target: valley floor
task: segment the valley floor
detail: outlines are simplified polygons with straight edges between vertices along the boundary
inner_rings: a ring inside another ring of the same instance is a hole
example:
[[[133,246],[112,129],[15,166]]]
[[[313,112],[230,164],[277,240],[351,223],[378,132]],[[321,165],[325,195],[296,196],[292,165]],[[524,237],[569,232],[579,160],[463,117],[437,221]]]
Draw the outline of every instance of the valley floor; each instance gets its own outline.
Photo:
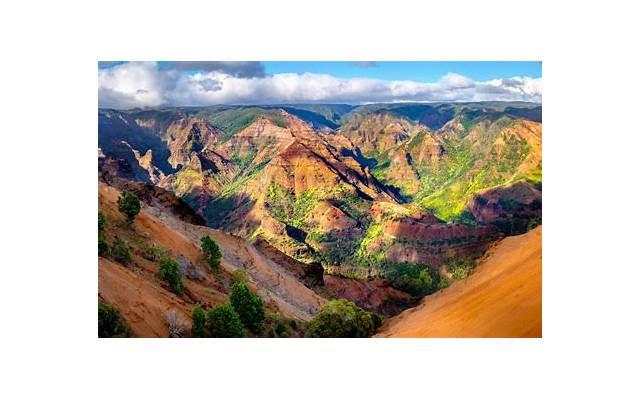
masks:
[[[496,245],[479,264],[470,276],[433,295],[425,297],[417,307],[407,310],[385,322],[379,332],[377,337],[521,337],[538,338],[542,337],[542,225],[525,234],[506,238]]]

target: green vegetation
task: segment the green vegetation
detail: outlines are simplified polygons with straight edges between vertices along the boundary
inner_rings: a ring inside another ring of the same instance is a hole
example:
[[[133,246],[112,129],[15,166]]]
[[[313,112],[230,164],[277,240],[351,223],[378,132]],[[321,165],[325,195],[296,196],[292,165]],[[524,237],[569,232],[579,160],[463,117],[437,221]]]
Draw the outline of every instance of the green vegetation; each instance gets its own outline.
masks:
[[[202,179],[202,173],[191,168],[187,167],[183,167],[175,174],[175,178],[172,184],[173,191],[179,196],[182,196],[189,193],[192,188],[199,185]]]
[[[427,266],[408,262],[397,262],[385,261],[384,264],[385,277],[390,280],[393,286],[406,292],[416,297],[421,297],[434,292],[440,289],[441,279],[440,275],[433,269]]]
[[[450,222],[466,219],[463,215],[466,206],[475,193],[483,189],[509,183],[514,180],[518,167],[525,159],[529,152],[529,147],[525,139],[515,135],[505,135],[502,138],[505,144],[501,147],[493,146],[493,142],[512,121],[506,118],[501,118],[496,121],[487,129],[487,133],[473,146],[490,146],[484,154],[482,150],[472,149],[471,144],[466,141],[454,138],[444,140],[446,157],[438,164],[424,167],[420,172],[421,176],[421,190],[416,196],[417,202],[425,209],[429,210],[442,220]]]
[[[222,255],[218,246],[215,241],[208,236],[201,237],[201,245],[202,251],[212,271],[218,271]]]
[[[308,323],[306,334],[307,337],[323,338],[359,338],[370,337],[381,324],[381,318],[375,314],[363,310],[351,302],[343,299],[338,300],[334,300],[326,304],[314,318]]]
[[[183,290],[183,285],[180,270],[180,266],[178,262],[170,258],[166,257],[161,259],[159,263],[158,276],[162,279],[166,281],[169,285],[172,291],[177,294],[182,294]]]
[[[245,337],[244,331],[240,317],[234,308],[230,303],[225,303],[225,304],[215,307],[207,311],[206,316],[206,322],[205,326],[208,337],[221,338],[232,338]]]
[[[249,282],[249,277],[245,270],[240,269],[236,269],[232,274],[232,280],[234,284],[241,283],[245,284]]]
[[[311,189],[304,192],[296,199],[294,192],[274,183],[268,187],[267,197],[269,202],[269,209],[272,215],[277,219],[289,225],[297,228],[301,228],[305,226],[305,219],[308,214],[318,203],[320,196],[320,191],[317,189]]]
[[[129,224],[132,223],[135,217],[139,212],[141,208],[140,202],[137,196],[130,192],[124,191],[119,197],[118,202],[118,207],[119,211],[125,214],[127,223]]]
[[[108,255],[109,251],[109,247],[106,238],[105,230],[106,222],[106,218],[103,213],[99,210],[98,217],[98,252],[99,256],[104,256]]]
[[[460,260],[450,264],[446,266],[447,271],[451,274],[452,278],[458,280],[466,278],[470,274],[472,270],[474,265],[472,260]]]
[[[123,320],[119,311],[115,306],[105,303],[99,302],[98,307],[98,335],[100,338],[121,337],[126,337],[129,333],[129,329],[124,320]]]
[[[230,298],[230,303],[237,312],[244,326],[255,333],[260,333],[265,316],[263,303],[259,296],[252,292],[245,283],[239,282],[232,286]]]
[[[199,303],[193,308],[192,315],[192,336],[194,337],[201,338],[206,337],[206,331],[205,327],[206,323],[206,315]]]
[[[278,126],[283,127],[287,126],[284,119],[276,109],[263,108],[254,106],[246,107],[236,107],[220,106],[216,107],[209,107],[199,111],[197,115],[204,117],[208,122],[222,130],[221,141],[226,141],[237,133],[250,125],[261,116],[268,116]]]
[[[114,260],[126,266],[131,262],[131,257],[127,243],[123,241],[120,237],[116,237],[115,242],[112,247],[110,253]]]
[[[142,249],[142,257],[150,261],[158,261],[165,257],[169,257],[170,255],[168,250],[158,245],[153,245],[143,244]]]
[[[244,171],[246,167],[248,167],[255,159],[257,155],[257,148],[251,148],[242,155],[238,154],[238,152],[234,150],[231,154],[231,158],[234,163],[238,166],[238,171]]]
[[[304,324],[299,323],[297,320],[283,317],[277,314],[271,314],[266,318],[263,333],[263,337],[274,338],[281,338],[300,337],[304,336]]]

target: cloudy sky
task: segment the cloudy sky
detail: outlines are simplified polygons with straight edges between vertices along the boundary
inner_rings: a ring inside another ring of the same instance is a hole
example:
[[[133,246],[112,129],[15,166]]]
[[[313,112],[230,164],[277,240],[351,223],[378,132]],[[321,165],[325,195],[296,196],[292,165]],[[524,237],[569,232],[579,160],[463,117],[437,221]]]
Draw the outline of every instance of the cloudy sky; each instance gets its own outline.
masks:
[[[199,106],[221,104],[345,103],[354,104],[385,102],[484,101],[489,100],[542,102],[541,62],[217,62],[203,61],[159,62],[103,62],[98,63],[99,107],[123,109],[169,106]]]

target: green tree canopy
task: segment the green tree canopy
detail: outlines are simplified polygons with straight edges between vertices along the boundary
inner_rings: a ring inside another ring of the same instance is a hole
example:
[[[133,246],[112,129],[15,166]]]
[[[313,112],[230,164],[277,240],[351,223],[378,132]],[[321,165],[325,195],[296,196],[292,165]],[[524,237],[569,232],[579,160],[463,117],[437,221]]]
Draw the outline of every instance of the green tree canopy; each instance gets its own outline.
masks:
[[[206,315],[204,311],[198,303],[194,308],[192,312],[192,336],[195,337],[201,338],[206,336],[205,323],[206,325]]]
[[[105,303],[99,302],[98,309],[98,333],[100,338],[117,337],[123,337],[128,335],[128,327],[122,318],[120,312],[115,306]]]
[[[137,196],[130,192],[124,191],[120,196],[118,200],[118,207],[119,211],[125,214],[128,223],[131,223],[139,212],[141,208],[140,202]]]
[[[216,271],[219,267],[222,256],[219,247],[215,241],[208,236],[201,237],[201,247],[204,255],[207,260],[212,271]]]
[[[308,323],[306,337],[327,338],[362,338],[371,336],[379,326],[381,322],[380,318],[374,314],[363,310],[350,301],[342,299],[338,300],[334,300],[326,304],[316,316]]]
[[[98,217],[98,254],[101,256],[106,256],[109,251],[109,247],[106,239],[105,228],[106,222],[106,218],[103,213],[99,210]]]
[[[240,282],[233,285],[231,290],[230,301],[234,308],[238,313],[243,324],[250,330],[255,333],[260,333],[265,316],[263,303],[259,296],[252,292],[245,283]]]
[[[159,260],[159,267],[158,274],[160,278],[166,281],[169,285],[172,291],[178,294],[182,294],[183,290],[183,286],[182,281],[180,270],[180,266],[178,262],[168,257],[165,257]]]
[[[116,237],[115,243],[113,245],[111,249],[111,255],[115,261],[119,262],[124,265],[129,265],[127,264],[131,261],[131,257],[127,243],[123,241],[120,237]]]
[[[206,330],[209,337],[226,338],[244,337],[245,336],[243,327],[239,315],[231,304],[226,303],[208,310],[206,316]]]

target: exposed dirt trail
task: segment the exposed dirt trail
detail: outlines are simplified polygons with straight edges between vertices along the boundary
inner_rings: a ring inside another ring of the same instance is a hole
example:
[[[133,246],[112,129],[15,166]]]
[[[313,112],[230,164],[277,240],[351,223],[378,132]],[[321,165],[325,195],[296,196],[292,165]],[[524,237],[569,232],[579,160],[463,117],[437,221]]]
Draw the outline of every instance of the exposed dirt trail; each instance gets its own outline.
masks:
[[[542,337],[542,227],[540,226],[524,235],[509,237],[501,241],[476,268],[472,275],[433,295],[425,297],[419,306],[405,311],[385,322],[377,336],[382,337]]]

